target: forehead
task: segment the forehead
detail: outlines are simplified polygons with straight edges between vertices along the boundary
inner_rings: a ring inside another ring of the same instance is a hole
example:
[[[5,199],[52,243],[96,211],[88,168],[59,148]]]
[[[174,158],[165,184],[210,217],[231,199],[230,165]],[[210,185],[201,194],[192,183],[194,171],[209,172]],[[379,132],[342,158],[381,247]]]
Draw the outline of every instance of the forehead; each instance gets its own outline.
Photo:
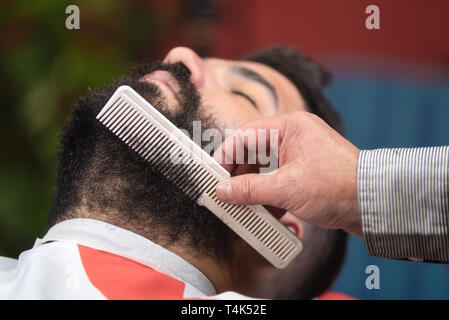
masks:
[[[273,86],[278,97],[279,113],[283,113],[298,110],[306,110],[305,101],[296,87],[289,79],[276,70],[266,65],[256,62],[232,60],[228,60],[213,58],[204,59],[210,67],[220,69],[224,76],[231,76],[233,68],[241,66],[250,69],[258,74]]]

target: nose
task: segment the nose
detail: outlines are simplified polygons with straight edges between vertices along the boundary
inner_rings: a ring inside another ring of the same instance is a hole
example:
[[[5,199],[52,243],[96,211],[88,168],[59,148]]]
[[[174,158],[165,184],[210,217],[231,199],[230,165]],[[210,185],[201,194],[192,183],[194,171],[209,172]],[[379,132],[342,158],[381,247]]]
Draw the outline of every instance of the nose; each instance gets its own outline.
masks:
[[[192,49],[184,47],[176,47],[171,50],[166,56],[163,61],[165,63],[172,63],[181,62],[190,70],[191,74],[190,79],[195,86],[199,89],[203,86],[204,80],[204,62]]]

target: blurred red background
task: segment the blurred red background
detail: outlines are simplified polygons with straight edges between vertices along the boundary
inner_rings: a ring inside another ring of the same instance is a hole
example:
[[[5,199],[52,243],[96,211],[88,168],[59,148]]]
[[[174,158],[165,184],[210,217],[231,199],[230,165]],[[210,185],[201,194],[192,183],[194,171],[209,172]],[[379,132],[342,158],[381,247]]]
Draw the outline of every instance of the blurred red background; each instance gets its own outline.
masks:
[[[255,49],[274,43],[291,44],[318,60],[327,61],[331,64],[339,57],[368,57],[372,59],[395,60],[405,64],[416,63],[449,68],[449,1],[445,0],[420,1],[416,0],[399,1],[383,0],[343,0],[339,1],[327,0],[318,1],[272,0],[247,1],[233,0],[222,0],[220,1],[190,1],[189,9],[193,18],[174,30],[162,48],[161,55],[174,46],[182,44],[193,46],[201,52],[203,47],[209,50],[202,53],[227,58],[234,58]],[[369,14],[365,14],[366,7],[373,4],[380,8],[380,30],[366,30],[365,20]],[[180,1],[171,0],[162,4],[157,2],[156,6],[162,6],[168,10],[180,10],[179,6],[171,5]],[[202,9],[195,11],[195,7]]]

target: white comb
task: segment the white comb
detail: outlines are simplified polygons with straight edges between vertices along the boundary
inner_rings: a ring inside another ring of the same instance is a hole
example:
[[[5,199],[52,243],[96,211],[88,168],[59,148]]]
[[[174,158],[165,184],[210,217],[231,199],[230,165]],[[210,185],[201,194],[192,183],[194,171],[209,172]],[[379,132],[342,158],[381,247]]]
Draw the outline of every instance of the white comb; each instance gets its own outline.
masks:
[[[277,268],[285,268],[297,254],[301,253],[303,246],[302,241],[270,214],[264,207],[259,205],[247,206],[229,204],[221,201],[216,197],[215,190],[218,183],[230,176],[228,172],[206,152],[189,138],[140,95],[128,86],[120,86],[97,116],[98,120],[141,156],[152,164],[153,168],[170,180],[188,196],[207,208],[264,257]],[[173,163],[173,159],[182,160],[177,164]]]

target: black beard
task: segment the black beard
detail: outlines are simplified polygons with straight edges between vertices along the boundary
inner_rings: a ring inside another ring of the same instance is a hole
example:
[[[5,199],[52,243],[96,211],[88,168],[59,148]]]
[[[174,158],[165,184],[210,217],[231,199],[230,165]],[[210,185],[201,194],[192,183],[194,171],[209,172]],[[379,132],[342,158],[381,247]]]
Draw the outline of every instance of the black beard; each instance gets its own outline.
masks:
[[[213,123],[200,112],[200,97],[195,87],[190,80],[190,71],[181,63],[168,65],[156,62],[149,64],[142,64],[133,69],[132,73],[121,78],[112,85],[90,94],[78,102],[74,109],[71,123],[67,126],[63,137],[59,161],[57,193],[52,211],[53,221],[57,221],[60,217],[53,217],[79,204],[81,198],[89,212],[118,212],[110,223],[117,224],[157,242],[164,246],[176,243],[192,248],[194,253],[222,258],[230,258],[233,232],[212,213],[189,198],[171,182],[152,168],[150,164],[136,153],[96,120],[96,116],[118,87],[124,85],[130,86],[179,128],[187,130],[192,138],[194,120],[200,120],[205,129],[213,127]],[[168,110],[166,102],[157,85],[139,80],[145,75],[156,70],[166,70],[178,81],[180,89],[179,97],[181,109],[174,114]]]

